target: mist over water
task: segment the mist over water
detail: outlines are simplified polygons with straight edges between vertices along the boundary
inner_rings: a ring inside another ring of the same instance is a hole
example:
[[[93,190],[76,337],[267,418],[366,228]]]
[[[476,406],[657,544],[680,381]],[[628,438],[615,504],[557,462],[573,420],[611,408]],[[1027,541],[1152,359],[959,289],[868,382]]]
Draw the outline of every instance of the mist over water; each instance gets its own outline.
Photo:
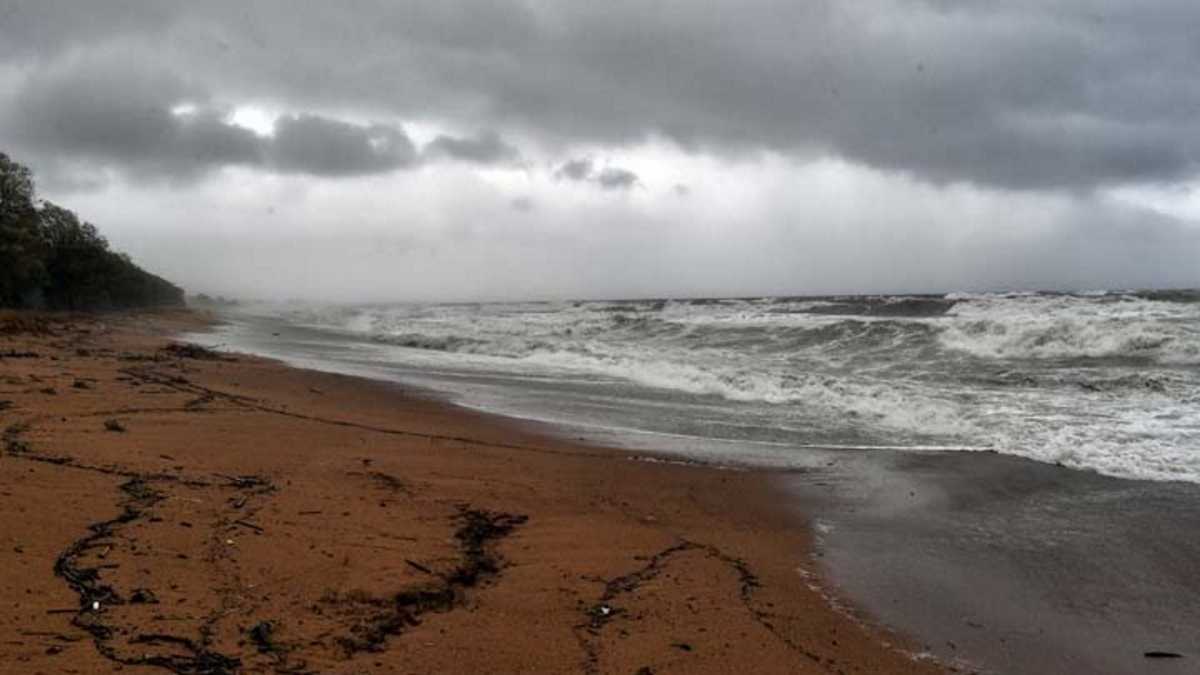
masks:
[[[253,350],[305,361],[387,367],[398,378],[448,392],[468,405],[550,421],[742,442],[756,441],[789,446],[937,449],[955,451],[990,450],[1127,478],[1200,482],[1200,292],[1096,292],[1080,294],[1006,294],[478,304],[317,306],[301,304],[254,305],[238,310],[214,340],[238,349],[257,339]],[[753,452],[732,451],[722,461],[755,461]],[[774,464],[789,462],[786,450],[772,454]]]

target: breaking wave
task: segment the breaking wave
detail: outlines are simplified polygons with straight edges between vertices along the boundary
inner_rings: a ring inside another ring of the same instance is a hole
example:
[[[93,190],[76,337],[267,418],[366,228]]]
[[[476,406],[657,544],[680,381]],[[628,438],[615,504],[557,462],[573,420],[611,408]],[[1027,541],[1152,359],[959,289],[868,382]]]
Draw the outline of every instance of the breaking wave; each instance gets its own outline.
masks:
[[[639,416],[638,407],[678,399],[671,415],[691,415],[688,401],[702,401],[715,426],[775,430],[800,446],[812,444],[983,448],[1133,478],[1200,481],[1200,294],[1193,291],[1151,292],[1097,291],[1077,294],[952,294],[941,296],[774,298],[461,305],[275,306],[249,310],[336,338],[375,346],[378,360],[511,377],[513,382],[560,382],[563,397],[603,398],[605,414]]]
[[[1008,298],[983,298],[959,305],[953,312],[955,320],[947,324],[940,337],[944,346],[980,357],[994,359],[1129,359],[1143,362],[1171,364],[1200,364],[1200,306],[1183,304],[1172,306],[1131,296],[1120,296],[1114,301],[1091,301],[1075,296],[1033,297],[1016,302]]]

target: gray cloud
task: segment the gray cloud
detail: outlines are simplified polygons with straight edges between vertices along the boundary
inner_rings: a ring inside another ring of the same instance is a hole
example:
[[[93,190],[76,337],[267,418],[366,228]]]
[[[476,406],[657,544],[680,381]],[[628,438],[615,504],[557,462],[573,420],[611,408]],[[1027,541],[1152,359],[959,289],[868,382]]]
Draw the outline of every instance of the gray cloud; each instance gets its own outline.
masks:
[[[613,190],[620,189],[628,189],[633,187],[638,184],[639,180],[637,174],[629,170],[617,167],[607,167],[596,174],[595,179],[596,183],[605,189]]]
[[[963,180],[1016,188],[1084,188],[1117,183],[1179,180],[1195,173],[1200,152],[1200,124],[1193,112],[1200,103],[1200,86],[1189,74],[1200,50],[1191,33],[1200,20],[1200,6],[1189,0],[1161,0],[1148,7],[1112,0],[995,3],[901,0],[795,3],[749,0],[708,5],[575,2],[541,8],[519,3],[359,1],[351,13],[335,7],[266,1],[248,7],[230,0],[98,3],[45,0],[36,2],[0,2],[0,56],[42,61],[77,47],[115,39],[142,40],[146,53],[225,88],[230,96],[260,94],[291,101],[298,110],[353,103],[406,116],[435,116],[474,126],[512,125],[549,141],[626,142],[659,133],[694,148],[839,154],[860,162],[941,182]]]
[[[425,147],[425,153],[432,157],[448,157],[453,159],[481,164],[495,164],[516,162],[521,156],[516,148],[502,140],[495,131],[486,131],[472,137],[454,137],[441,134]]]
[[[593,176],[593,164],[592,160],[586,158],[570,159],[557,168],[555,172],[555,177],[561,180],[583,181],[588,180]]]
[[[402,129],[385,125],[358,125],[310,114],[280,116],[275,122],[273,136],[264,137],[228,121],[226,111],[212,105],[207,89],[184,82],[163,69],[147,68],[118,58],[73,62],[28,80],[16,95],[17,103],[0,118],[0,128],[19,149],[58,161],[75,158],[127,168],[141,175],[157,175],[178,179],[193,178],[209,170],[230,165],[251,166],[273,171],[328,176],[345,176],[388,171],[412,166],[417,160],[417,150]]]
[[[224,123],[216,111],[199,110],[191,114],[171,114],[172,104],[206,97],[203,91],[161,71],[132,68],[127,64],[86,62],[32,79],[18,93],[15,107],[9,110],[3,125],[19,146],[57,157],[68,156],[112,160],[144,171],[163,171],[175,175],[195,172],[215,164],[257,164],[260,159],[259,140],[252,132]],[[114,69],[124,70],[126,75],[118,80],[110,77]]]
[[[325,176],[342,176],[381,172],[414,165],[418,157],[413,143],[401,129],[384,125],[361,126],[311,115],[281,116],[275,123],[275,134],[272,142],[268,144],[268,154],[272,166],[284,171],[293,171]]]
[[[772,0],[737,0],[701,6],[689,3],[573,2],[544,6],[494,1],[425,3],[360,0],[352,13],[331,5],[267,1],[247,5],[230,0],[97,3],[11,0],[0,4],[0,54],[15,62],[41,63],[78,48],[121,40],[179,72],[193,73],[228,99],[257,95],[288,102],[293,110],[351,106],[486,128],[516,127],[545,143],[631,143],[656,133],[693,148],[733,152],[771,150],[793,154],[832,154],[936,182],[968,181],[1013,188],[1084,189],[1119,183],[1176,181],[1195,175],[1200,154],[1200,84],[1190,74],[1200,54],[1193,27],[1200,24],[1200,6],[1190,0],[1159,0],[1148,6],[1113,0],[1064,0],[1056,3],[919,0],[783,3]]]
[[[578,182],[588,182],[593,183],[606,190],[616,190],[632,188],[640,182],[636,173],[623,168],[611,166],[597,170],[593,161],[589,158],[576,158],[566,161],[555,170],[554,175],[556,179]]]
[[[0,146],[39,169],[39,185],[69,186],[48,195],[94,217],[124,245],[191,283],[253,284],[284,294],[307,283],[318,294],[334,277],[344,300],[367,288],[428,296],[869,291],[1027,286],[1194,285],[1200,240],[1195,225],[1117,203],[1187,189],[1200,161],[1200,81],[1191,74],[1200,58],[1200,5],[1191,0],[1157,0],[1150,5],[1114,0],[817,0],[802,3],[767,0],[561,2],[354,0],[351,11],[335,3],[215,0],[0,0]],[[606,161],[628,157],[654,186],[635,199],[579,200],[554,179],[618,193],[640,185],[636,174]],[[269,136],[230,124],[228,111],[243,105],[284,113]],[[498,176],[434,163],[520,164],[526,158],[544,170]],[[332,274],[312,275],[312,260],[342,246]],[[403,180],[329,180],[423,167]],[[417,149],[404,128],[424,140],[444,129],[489,130],[473,136],[441,135]],[[1195,204],[1164,198],[1163,212],[1195,212]],[[47,165],[68,162],[58,180],[45,181]],[[123,170],[139,180],[118,181],[97,168]],[[254,171],[290,174],[287,180],[255,180]],[[558,265],[552,273],[527,274],[535,265]],[[145,176],[171,178],[166,189]],[[230,165],[253,171],[210,172]]]

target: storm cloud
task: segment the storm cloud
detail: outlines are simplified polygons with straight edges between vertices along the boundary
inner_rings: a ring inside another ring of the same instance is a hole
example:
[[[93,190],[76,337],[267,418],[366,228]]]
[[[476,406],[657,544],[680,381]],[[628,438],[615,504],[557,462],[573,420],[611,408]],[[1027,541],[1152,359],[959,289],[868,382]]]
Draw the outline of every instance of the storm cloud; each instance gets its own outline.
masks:
[[[594,168],[592,160],[587,158],[578,158],[569,160],[561,165],[555,172],[555,177],[562,180],[581,181],[589,180],[593,176]]]
[[[598,169],[591,158],[575,158],[565,162],[556,169],[554,175],[557,180],[592,183],[605,190],[622,190],[631,188],[637,185],[639,181],[637,174],[630,170],[615,166],[608,166]]]
[[[613,190],[616,189],[628,189],[634,187],[638,182],[637,174],[629,170],[618,167],[606,167],[599,172],[595,177],[596,183],[605,189]]]
[[[472,137],[456,137],[443,134],[436,137],[425,149],[425,153],[433,158],[446,157],[458,160],[483,164],[495,164],[515,162],[520,159],[520,152],[514,147],[503,141],[495,131],[486,131]]]
[[[182,179],[225,166],[252,166],[267,170],[326,176],[349,176],[411,167],[418,161],[417,149],[401,128],[380,124],[355,124],[311,114],[278,116],[267,136],[229,122],[229,111],[212,105],[207,89],[188,84],[164,71],[112,60],[77,63],[30,80],[17,91],[16,104],[2,117],[18,148],[121,165],[144,175],[154,173]]]
[[[385,125],[361,126],[311,115],[279,117],[275,122],[273,139],[267,145],[271,165],[285,171],[296,171],[326,176],[350,175],[383,171],[409,166],[416,162],[417,156],[415,147],[403,130]]]
[[[98,209],[113,227],[154,239],[145,222],[172,222],[217,236],[162,212],[178,200],[208,201],[294,245],[276,247],[277,266],[263,278],[287,285],[313,267],[299,250],[329,251],[332,231],[360,237],[362,250],[421,249],[442,261],[457,260],[451,250],[473,250],[480,289],[517,295],[558,292],[696,293],[731,288],[786,291],[991,286],[1102,284],[1106,274],[1141,283],[1200,283],[1195,265],[1184,262],[1200,240],[1200,81],[1193,72],[1200,59],[1200,5],[1195,2],[896,0],[590,2],[357,0],[345,4],[166,0],[0,0],[0,147],[33,166],[56,200]],[[542,287],[503,271],[583,251],[596,258],[567,264]],[[174,265],[168,234],[153,247],[130,235],[129,246]],[[411,270],[454,267],[380,265],[398,286],[413,283]],[[602,280],[616,270],[640,283],[621,290]],[[242,236],[231,221],[219,234],[230,242]],[[106,211],[105,200],[119,194],[124,211]],[[513,255],[484,255],[481,241]],[[591,280],[567,283],[568,272]]]
[[[416,117],[435,117],[474,127],[508,126],[548,142],[630,143],[656,134],[691,148],[736,152],[766,150],[797,154],[832,154],[871,166],[902,171],[936,182],[966,181],[1020,189],[1086,189],[1119,183],[1172,181],[1194,176],[1200,149],[1200,124],[1193,112],[1200,103],[1200,83],[1191,74],[1200,49],[1192,34],[1200,21],[1200,5],[1182,0],[1159,0],[1148,5],[1097,1],[987,3],[896,0],[787,3],[762,0],[716,3],[648,3],[355,2],[349,7],[273,2],[140,2],[105,3],[6,0],[0,32],[9,60],[32,68],[76,49],[122,40],[152,59],[224,90],[230,100],[253,96],[287,100],[300,111],[352,105]],[[455,157],[490,159],[500,147],[445,140],[437,146]]]
[[[203,97],[202,91],[163,71],[137,68],[118,62],[102,64],[86,60],[45,73],[23,85],[12,99],[16,103],[0,114],[18,149],[30,149],[49,154],[101,158],[148,170],[164,170],[170,173],[190,173],[214,164],[255,164],[261,161],[259,142],[252,132],[223,123],[218,113],[208,110],[193,111],[189,114],[173,114],[169,102]],[[125,75],[116,81],[108,75],[119,68]]]

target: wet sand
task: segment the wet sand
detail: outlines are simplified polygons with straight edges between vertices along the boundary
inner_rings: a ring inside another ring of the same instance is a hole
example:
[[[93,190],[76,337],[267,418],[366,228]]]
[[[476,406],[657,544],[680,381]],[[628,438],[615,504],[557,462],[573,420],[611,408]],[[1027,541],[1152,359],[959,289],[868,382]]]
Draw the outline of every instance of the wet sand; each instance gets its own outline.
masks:
[[[821,470],[788,477],[795,504],[816,521],[816,546],[831,580],[885,623],[901,626],[947,663],[963,660],[986,673],[1093,673],[1099,675],[1196,673],[1200,649],[1200,545],[1200,485],[1124,480],[994,453],[830,453]]]
[[[832,609],[817,584],[809,536],[770,474],[633,460],[628,452],[575,445],[510,421],[462,410],[386,383],[290,368],[268,360],[173,346],[169,336],[200,326],[202,316],[173,314],[43,320],[0,314],[0,560],[6,597],[0,598],[0,673],[163,672],[190,673],[275,672],[348,673],[372,672],[797,673],[939,673],[937,664],[911,659],[897,638]]]

